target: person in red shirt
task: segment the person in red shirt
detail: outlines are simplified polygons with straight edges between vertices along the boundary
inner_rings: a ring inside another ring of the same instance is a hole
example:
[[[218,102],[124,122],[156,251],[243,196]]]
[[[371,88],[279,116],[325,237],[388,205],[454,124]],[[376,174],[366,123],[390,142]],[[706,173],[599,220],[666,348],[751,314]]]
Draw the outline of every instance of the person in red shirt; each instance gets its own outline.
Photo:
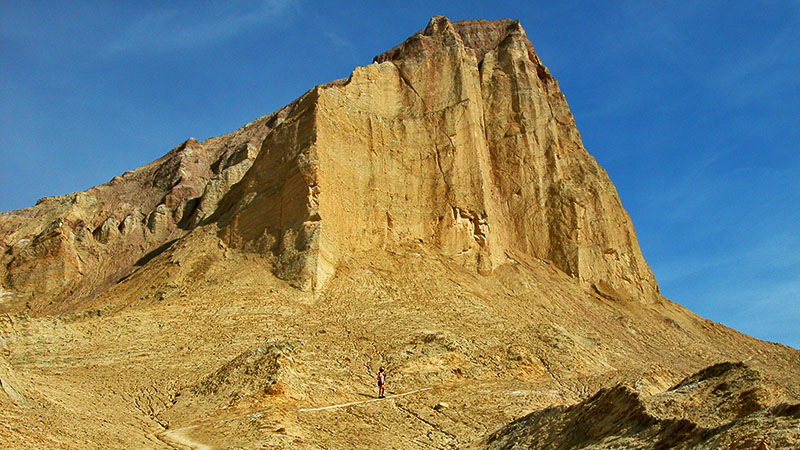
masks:
[[[384,388],[385,380],[384,369],[382,368],[381,367],[377,376],[378,385],[379,393],[378,398],[384,398]]]

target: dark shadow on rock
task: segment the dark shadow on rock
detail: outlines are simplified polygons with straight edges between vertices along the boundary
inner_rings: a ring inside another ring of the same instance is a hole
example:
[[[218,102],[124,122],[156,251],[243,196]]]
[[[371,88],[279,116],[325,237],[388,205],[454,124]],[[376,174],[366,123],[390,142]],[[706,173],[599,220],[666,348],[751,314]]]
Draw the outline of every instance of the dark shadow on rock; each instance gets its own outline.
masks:
[[[201,197],[196,197],[190,199],[186,201],[184,206],[180,221],[177,225],[179,229],[188,230],[194,227],[190,224],[192,224],[197,208],[200,203]]]
[[[143,266],[151,260],[165,251],[173,245],[177,240],[176,238],[165,243],[153,250],[149,252],[135,262],[134,266]]]

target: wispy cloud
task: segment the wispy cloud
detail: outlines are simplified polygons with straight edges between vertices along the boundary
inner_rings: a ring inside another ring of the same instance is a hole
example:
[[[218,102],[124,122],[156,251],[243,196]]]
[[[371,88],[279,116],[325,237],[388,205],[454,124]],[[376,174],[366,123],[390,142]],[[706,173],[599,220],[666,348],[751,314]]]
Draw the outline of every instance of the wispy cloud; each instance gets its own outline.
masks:
[[[102,50],[104,55],[110,56],[125,52],[166,52],[194,48],[230,39],[260,25],[276,23],[297,8],[298,4],[297,0],[263,0],[259,2],[236,1],[226,2],[208,2],[191,9],[166,8],[151,12],[135,20]]]
[[[654,204],[662,205],[665,207],[655,212],[661,220],[667,220],[673,222],[695,221],[698,213],[706,213],[710,205],[718,204],[720,198],[726,194],[734,183],[729,174],[719,172],[719,163],[729,156],[726,151],[719,151],[715,153],[698,154],[696,158],[685,163],[679,171],[673,172],[661,182],[643,186],[642,189],[647,189],[647,199]]]
[[[715,319],[726,325],[761,339],[784,343],[800,350],[800,340],[795,332],[796,324],[800,318],[800,280],[795,279],[763,280],[754,280],[746,285],[725,288],[727,281],[712,281],[707,284],[706,289],[698,292],[695,302],[691,309],[698,311],[715,311]]]
[[[800,271],[800,256],[796,250],[800,244],[800,237],[792,233],[783,233],[775,235],[755,237],[728,251],[712,255],[695,255],[652,266],[665,296],[702,315],[761,339],[780,342],[800,348],[800,341],[795,330],[795,325],[800,318],[800,280],[797,276]]]
[[[333,47],[341,49],[347,52],[349,57],[355,60],[357,59],[355,46],[352,41],[345,37],[331,30],[327,30],[323,32],[325,36]]]
[[[796,75],[800,58],[800,48],[796,45],[800,37],[800,3],[793,5],[793,11],[787,15],[783,26],[774,30],[772,34],[765,34],[758,40],[754,39],[737,51],[726,54],[721,64],[703,77],[701,81],[710,89],[718,93],[720,100],[727,104],[740,107],[753,103],[763,102],[765,98],[774,98],[789,94],[789,92],[796,90]]]
[[[800,268],[800,254],[796,250],[800,245],[800,237],[790,233],[762,236],[756,235],[751,239],[740,243],[738,247],[729,249],[726,254],[695,254],[679,259],[674,259],[662,264],[654,264],[654,270],[660,282],[678,284],[691,278],[716,274],[731,274],[747,272],[741,280],[762,280],[765,272],[775,274],[781,271],[789,271]],[[730,287],[724,291],[731,291]]]

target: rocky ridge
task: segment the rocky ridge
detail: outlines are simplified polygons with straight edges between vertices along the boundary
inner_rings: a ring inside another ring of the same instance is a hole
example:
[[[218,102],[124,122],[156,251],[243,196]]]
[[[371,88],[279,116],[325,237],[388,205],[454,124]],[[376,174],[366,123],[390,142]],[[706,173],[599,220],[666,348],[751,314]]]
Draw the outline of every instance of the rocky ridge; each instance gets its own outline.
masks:
[[[36,314],[64,312],[77,308],[83,300],[94,297],[129,274],[158,252],[212,215],[223,195],[242,178],[255,160],[265,135],[291,111],[292,104],[278,111],[250,122],[235,132],[199,142],[191,138],[171,150],[158,160],[114,178],[108,182],[85,191],[40,199],[34,207],[0,214],[0,281],[4,294],[0,299],[0,310],[13,311],[26,310]]]
[[[777,403],[770,398],[772,391],[763,385],[760,374],[743,363],[721,363],[709,367],[685,379],[667,391],[653,396],[643,396],[628,387],[621,385],[601,390],[593,396],[575,405],[553,407],[532,413],[505,426],[488,437],[483,448],[498,449],[551,449],[568,448],[597,449],[605,448],[626,449],[748,449],[797,448],[800,443],[800,404]]]

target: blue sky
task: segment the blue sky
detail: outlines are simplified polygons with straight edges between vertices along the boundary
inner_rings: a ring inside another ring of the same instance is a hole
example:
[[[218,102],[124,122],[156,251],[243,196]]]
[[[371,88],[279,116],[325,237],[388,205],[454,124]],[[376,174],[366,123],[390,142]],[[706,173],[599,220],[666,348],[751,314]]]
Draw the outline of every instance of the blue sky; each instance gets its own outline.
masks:
[[[311,86],[343,77],[424,26],[432,15],[443,14],[452,20],[519,18],[541,58],[558,80],[575,116],[586,148],[608,172],[633,220],[644,254],[654,271],[664,295],[702,315],[760,338],[800,347],[800,137],[800,1],[642,1],[484,2],[315,2],[296,0],[193,2],[31,2],[14,0],[0,3],[0,211],[32,206],[38,198],[85,189],[155,159],[190,136],[200,139],[226,133],[293,100]]]

